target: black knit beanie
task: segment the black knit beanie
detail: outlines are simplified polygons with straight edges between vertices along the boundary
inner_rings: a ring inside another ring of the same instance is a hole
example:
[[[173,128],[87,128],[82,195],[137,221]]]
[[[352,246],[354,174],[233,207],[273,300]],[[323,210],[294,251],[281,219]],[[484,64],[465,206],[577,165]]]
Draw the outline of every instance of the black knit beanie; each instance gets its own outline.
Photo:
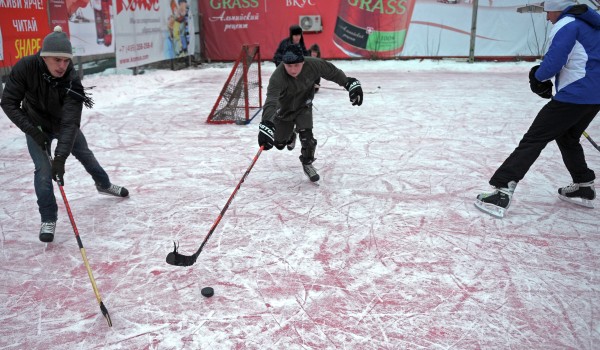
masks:
[[[282,62],[285,64],[291,64],[300,63],[304,61],[303,51],[301,47],[296,44],[292,44],[287,46],[285,51],[282,57]]]

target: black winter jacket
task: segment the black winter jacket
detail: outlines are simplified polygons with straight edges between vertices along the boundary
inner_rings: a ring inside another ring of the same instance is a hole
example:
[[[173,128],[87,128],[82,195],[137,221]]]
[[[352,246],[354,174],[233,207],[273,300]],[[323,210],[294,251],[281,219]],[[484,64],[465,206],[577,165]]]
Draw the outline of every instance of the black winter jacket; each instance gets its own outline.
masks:
[[[53,78],[48,70],[44,61],[39,54],[27,56],[18,61],[12,69],[5,86],[1,100],[0,105],[10,120],[26,134],[32,134],[35,128],[40,127],[45,131],[55,134],[58,140],[54,155],[60,155],[66,158],[71,152],[80,124],[85,93],[80,80],[71,62],[64,76],[60,78]]]
[[[293,29],[290,28],[289,36],[281,41],[274,55],[273,61],[277,67],[282,61],[283,55],[285,54],[286,48],[293,43],[291,30]],[[303,34],[301,36],[299,44],[303,52],[304,56],[311,56],[305,46]]]

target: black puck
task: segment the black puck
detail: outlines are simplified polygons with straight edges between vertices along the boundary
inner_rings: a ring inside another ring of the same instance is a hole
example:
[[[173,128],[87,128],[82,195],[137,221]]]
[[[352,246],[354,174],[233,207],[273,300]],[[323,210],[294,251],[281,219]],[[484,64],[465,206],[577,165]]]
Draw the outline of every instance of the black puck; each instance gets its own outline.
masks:
[[[214,294],[214,289],[210,287],[206,287],[201,290],[201,294],[205,297],[212,297]]]

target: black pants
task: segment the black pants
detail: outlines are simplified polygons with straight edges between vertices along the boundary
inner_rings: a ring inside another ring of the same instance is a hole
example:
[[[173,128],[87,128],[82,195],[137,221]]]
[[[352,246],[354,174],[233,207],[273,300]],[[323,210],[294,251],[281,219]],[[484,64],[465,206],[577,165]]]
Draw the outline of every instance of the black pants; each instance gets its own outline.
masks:
[[[540,111],[527,132],[523,137],[518,146],[497,170],[489,181],[490,185],[497,187],[507,187],[508,182],[513,181],[520,182],[548,143],[555,139],[562,155],[563,161],[572,178],[574,183],[590,182],[596,178],[594,172],[588,168],[580,141],[582,134],[594,118],[600,109],[600,105],[580,105],[551,100]]]

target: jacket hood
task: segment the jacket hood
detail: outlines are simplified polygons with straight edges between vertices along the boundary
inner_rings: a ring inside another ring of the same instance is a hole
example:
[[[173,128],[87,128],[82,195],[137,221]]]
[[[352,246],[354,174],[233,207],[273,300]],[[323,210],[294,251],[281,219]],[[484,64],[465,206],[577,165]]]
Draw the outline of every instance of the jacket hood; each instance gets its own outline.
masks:
[[[595,29],[600,29],[600,15],[596,11],[592,10],[585,4],[579,4],[581,5],[576,5],[569,8],[564,11],[561,17],[566,16],[575,18],[583,21]]]

